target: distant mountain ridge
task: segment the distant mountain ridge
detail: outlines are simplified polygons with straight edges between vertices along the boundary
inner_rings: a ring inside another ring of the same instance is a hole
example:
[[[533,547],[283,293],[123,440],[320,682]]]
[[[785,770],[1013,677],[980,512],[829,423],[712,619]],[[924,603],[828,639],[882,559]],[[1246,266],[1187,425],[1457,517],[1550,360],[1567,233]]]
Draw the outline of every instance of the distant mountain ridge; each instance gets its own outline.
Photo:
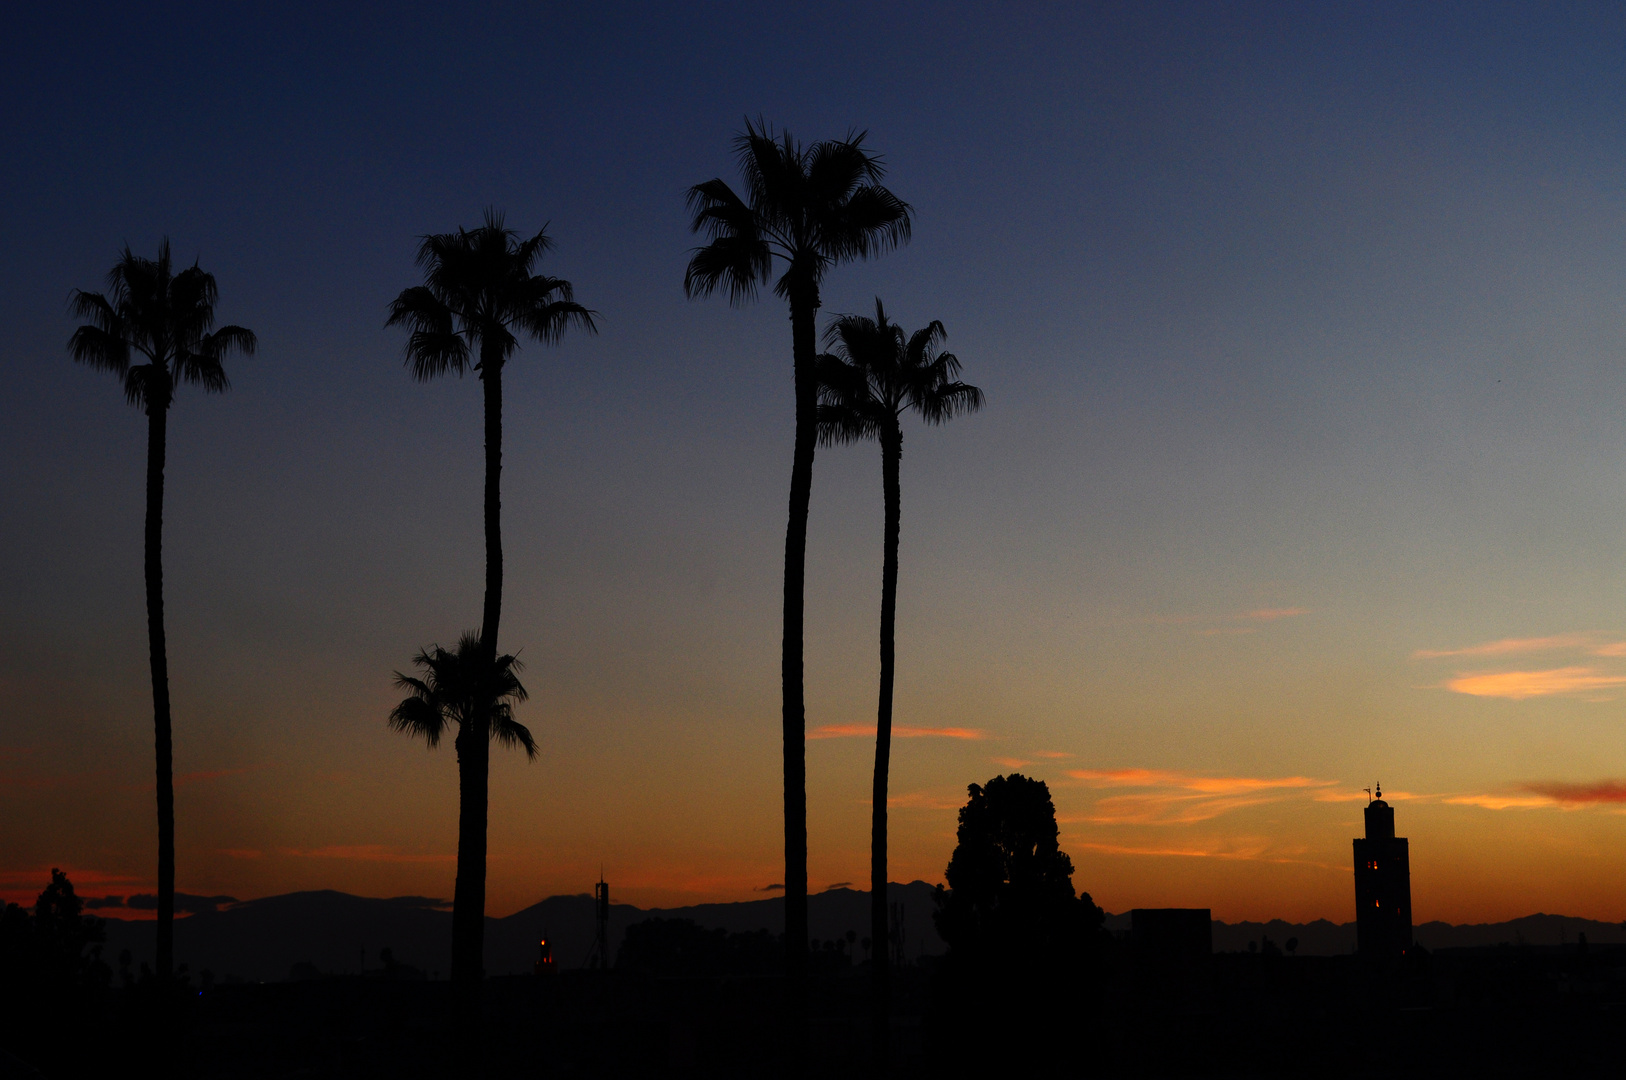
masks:
[[[380,968],[379,951],[388,947],[396,961],[442,977],[450,971],[450,909],[444,902],[420,897],[368,898],[332,891],[284,894],[199,912],[175,922],[175,957],[192,971],[252,981],[284,981],[294,964],[310,964],[326,974],[353,974]],[[486,919],[485,966],[490,975],[530,973],[542,938],[548,937],[557,966],[567,969],[584,966],[596,935],[591,895],[554,896],[506,917]],[[608,928],[608,952],[612,962],[627,927],[649,918],[688,918],[703,926],[735,932],[762,929],[781,934],[785,925],[783,897],[652,910],[612,903]],[[842,938],[850,931],[860,940],[869,936],[869,892],[837,887],[809,897],[809,937],[822,941]],[[944,951],[931,919],[934,885],[917,881],[888,886],[888,900],[903,905],[904,950],[911,957]],[[153,958],[154,923],[110,918],[104,955],[115,964],[120,951],[129,948],[136,963]]]
[[[176,920],[175,957],[193,971],[252,981],[282,981],[295,964],[309,964],[327,974],[352,974],[381,968],[380,951],[389,947],[396,961],[442,977],[450,970],[450,911],[443,901],[420,897],[365,898],[329,890],[288,894],[241,902]],[[591,895],[554,896],[506,917],[486,919],[485,963],[492,976],[530,972],[542,937],[549,938],[556,963],[562,969],[580,968],[588,959],[595,933]],[[1626,932],[1620,924],[1563,916],[1536,914],[1502,923],[1459,926],[1434,921],[1416,926],[1413,937],[1429,949],[1508,945],[1572,945],[1583,932],[1595,944],[1626,944]],[[785,924],[782,896],[758,900],[649,910],[622,904],[611,904],[608,950],[612,961],[627,927],[648,918],[688,918],[703,926],[735,932],[763,929],[778,934]],[[1340,955],[1355,951],[1355,923],[1336,924],[1324,919],[1300,925],[1283,921],[1212,923],[1215,952],[1243,951],[1266,936],[1280,947],[1297,937],[1299,955]],[[822,941],[843,938],[850,930],[858,941],[868,936],[869,893],[837,887],[809,897],[810,937]],[[934,886],[919,881],[889,885],[888,900],[903,905],[904,950],[911,958],[945,951],[931,919]],[[152,959],[154,922],[108,919],[104,955],[115,967],[119,953],[128,948],[137,963]],[[1108,930],[1128,932],[1130,914],[1107,915]]]

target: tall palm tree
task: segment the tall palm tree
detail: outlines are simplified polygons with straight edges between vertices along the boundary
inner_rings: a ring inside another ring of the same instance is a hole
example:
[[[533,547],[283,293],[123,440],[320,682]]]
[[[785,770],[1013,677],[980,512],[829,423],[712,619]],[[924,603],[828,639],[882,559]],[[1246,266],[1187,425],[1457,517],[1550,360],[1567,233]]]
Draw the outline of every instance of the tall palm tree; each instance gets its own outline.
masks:
[[[774,290],[790,307],[795,394],[795,435],[783,579],[782,696],[787,976],[790,982],[789,1013],[793,1020],[804,1015],[807,954],[807,883],[804,696],[802,658],[806,535],[817,427],[816,320],[822,282],[830,269],[840,263],[867,258],[908,242],[912,209],[879,183],[884,174],[883,160],[864,146],[865,132],[803,146],[787,131],[777,138],[761,119],[736,137],[734,147],[744,186],[743,198],[719,177],[694,186],[688,193],[693,232],[706,234],[710,242],[693,252],[683,284],[690,298],[724,289],[734,305],[751,300],[782,264]],[[803,1034],[793,1022],[791,1054],[799,1053]]]
[[[395,674],[395,686],[410,694],[390,712],[390,728],[425,740],[431,749],[437,747],[444,731],[456,724],[455,746],[460,772],[459,833],[453,935],[453,977],[469,999],[468,986],[478,987],[481,974],[483,943],[483,906],[487,834],[489,744],[494,740],[505,746],[522,748],[531,761],[538,751],[530,731],[514,719],[513,706],[528,697],[516,674],[524,667],[513,655],[491,657],[483,636],[470,631],[463,634],[452,652],[435,645],[412,658],[422,677]]]
[[[223,393],[230,385],[221,360],[234,350],[250,356],[256,349],[255,334],[234,324],[215,329],[216,279],[196,264],[174,274],[169,241],[164,239],[156,259],[139,258],[127,246],[107,276],[107,293],[73,292],[69,300],[73,317],[88,320],[71,335],[68,348],[74,360],[121,377],[127,402],[145,411],[148,421],[144,565],[155,736],[159,852],[156,963],[160,976],[167,977],[172,970],[175,854],[171,718],[162,587],[162,527],[167,415],[179,383],[191,383],[210,393]]]
[[[533,272],[536,263],[554,244],[544,228],[528,239],[505,227],[503,214],[488,208],[481,227],[422,237],[417,258],[426,283],[403,290],[392,304],[386,326],[403,325],[411,331],[405,348],[406,362],[417,381],[429,381],[451,372],[460,376],[472,368],[478,372],[483,386],[486,461],[484,499],[486,575],[481,631],[489,656],[496,658],[503,574],[500,487],[502,432],[502,370],[524,334],[546,344],[556,343],[572,324],[596,333],[595,313],[574,302],[571,282]]]
[[[414,378],[425,382],[449,373],[477,370],[483,386],[485,449],[484,517],[486,572],[480,640],[488,664],[499,664],[497,648],[503,574],[500,487],[502,428],[502,370],[524,334],[549,345],[558,341],[572,324],[595,333],[594,313],[574,302],[571,282],[533,272],[537,262],[553,245],[545,227],[529,239],[506,227],[501,213],[488,208],[481,227],[422,237],[417,258],[426,283],[404,290],[392,304],[386,325],[402,325],[411,330],[404,353]],[[481,979],[485,886],[486,800],[489,770],[489,740],[475,739],[459,744],[460,820],[458,872],[454,892],[452,977],[467,1002],[473,1000]]]
[[[818,413],[820,441],[827,445],[875,438],[881,445],[884,505],[884,552],[880,633],[880,680],[872,803],[871,915],[874,1055],[878,1070],[887,1068],[889,1012],[887,805],[895,662],[895,626],[901,506],[902,415],[912,410],[928,424],[941,424],[959,414],[979,410],[984,400],[980,389],[957,380],[961,364],[953,354],[938,350],[947,333],[937,320],[910,336],[889,320],[878,298],[875,317],[843,316],[829,327],[825,339],[834,351],[819,358],[820,402]]]

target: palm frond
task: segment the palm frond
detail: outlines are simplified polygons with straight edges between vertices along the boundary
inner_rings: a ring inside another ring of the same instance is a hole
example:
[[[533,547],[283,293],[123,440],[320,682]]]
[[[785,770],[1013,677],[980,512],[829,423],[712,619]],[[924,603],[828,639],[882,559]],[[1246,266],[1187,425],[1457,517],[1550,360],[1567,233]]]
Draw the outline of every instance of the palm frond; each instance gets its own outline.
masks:
[[[490,735],[500,745],[507,749],[522,748],[525,752],[528,760],[534,761],[538,754],[537,744],[528,728],[513,719],[511,708],[505,704],[499,707]]]
[[[119,331],[96,324],[87,324],[79,327],[70,338],[69,345],[70,354],[74,360],[99,370],[123,376],[129,366],[130,354],[129,341]],[[111,321],[111,326],[118,327],[116,319]],[[106,301],[98,295],[95,299]]]
[[[772,268],[772,256],[769,246],[753,231],[720,236],[704,247],[693,250],[685,275],[684,288],[687,297],[707,296],[722,286],[726,289],[731,305],[737,306],[756,297],[760,283],[769,279]]]
[[[979,388],[962,382],[950,382],[935,388],[912,403],[924,422],[931,424],[941,424],[956,416],[979,411],[985,403],[985,396]]]
[[[467,369],[469,360],[468,342],[455,331],[452,309],[428,286],[415,286],[404,290],[391,304],[386,326],[404,325],[411,331],[404,352],[405,360],[417,381],[428,381],[452,371],[460,375]]]
[[[522,273],[528,274],[535,263],[544,253],[553,249],[555,245],[554,240],[546,234],[549,223],[545,223],[535,236],[523,241],[514,248],[514,259]]]
[[[686,197],[687,204],[692,213],[691,232],[703,233],[712,238],[754,232],[759,226],[754,209],[738,196],[726,182],[718,177],[690,187]]]
[[[574,325],[590,333],[597,333],[595,317],[598,313],[567,299],[562,299],[535,305],[521,311],[514,321],[537,340],[550,344],[558,342],[568,327]],[[568,283],[564,283],[568,293]]]
[[[834,261],[866,259],[901,246],[911,239],[912,207],[879,185],[871,184],[858,187],[849,197],[834,205],[819,225],[819,244],[821,252]]]
[[[447,716],[428,696],[415,696],[402,700],[389,714],[388,723],[389,729],[414,737],[423,737],[431,750],[436,748],[447,726]]]

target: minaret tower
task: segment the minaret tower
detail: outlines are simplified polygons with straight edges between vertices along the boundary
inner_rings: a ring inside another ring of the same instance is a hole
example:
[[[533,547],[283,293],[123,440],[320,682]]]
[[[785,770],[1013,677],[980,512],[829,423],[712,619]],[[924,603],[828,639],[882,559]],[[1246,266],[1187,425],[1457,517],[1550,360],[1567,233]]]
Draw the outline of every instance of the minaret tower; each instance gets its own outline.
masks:
[[[1408,840],[1395,835],[1394,809],[1382,799],[1381,785],[1377,785],[1376,795],[1365,809],[1365,838],[1353,840],[1358,946],[1359,955],[1372,959],[1396,958],[1404,954],[1412,945],[1411,905]]]

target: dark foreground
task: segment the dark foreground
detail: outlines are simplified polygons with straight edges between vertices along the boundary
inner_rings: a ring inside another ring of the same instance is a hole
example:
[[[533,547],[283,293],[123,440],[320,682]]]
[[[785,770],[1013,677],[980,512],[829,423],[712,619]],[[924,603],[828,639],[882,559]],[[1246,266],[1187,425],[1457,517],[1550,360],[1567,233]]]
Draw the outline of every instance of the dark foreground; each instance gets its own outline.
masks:
[[[1316,958],[1230,954],[1187,966],[1150,968],[1119,955],[1093,976],[1052,988],[1068,1005],[1012,1015],[1018,988],[959,985],[951,997],[942,974],[911,967],[897,981],[896,1076],[961,1076],[979,1065],[980,1054],[1006,1068],[1040,1062],[1052,1076],[1617,1076],[1626,1029],[1626,947],[1453,949],[1385,973],[1371,973],[1350,957]],[[565,972],[547,978],[506,977],[486,983],[483,1060],[474,1071],[451,1052],[449,985],[362,977],[216,987],[163,998],[148,989],[111,990],[78,1002],[10,1001],[2,1021],[6,1049],[52,1077],[105,1076],[157,1068],[174,1077],[739,1076],[777,1075],[779,984],[769,977],[653,978],[610,972]],[[811,1075],[867,1075],[866,980],[861,969],[823,975],[814,983]]]

